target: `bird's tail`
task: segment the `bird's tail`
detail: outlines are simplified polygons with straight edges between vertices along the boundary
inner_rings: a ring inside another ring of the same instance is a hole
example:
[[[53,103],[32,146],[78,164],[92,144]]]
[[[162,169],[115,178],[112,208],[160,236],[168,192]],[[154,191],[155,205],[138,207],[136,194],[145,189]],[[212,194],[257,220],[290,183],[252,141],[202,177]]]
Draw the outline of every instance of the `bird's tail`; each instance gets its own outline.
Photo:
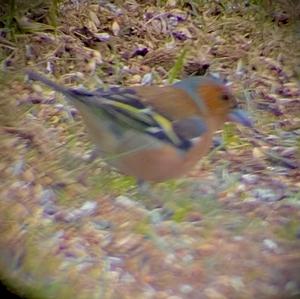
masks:
[[[58,92],[60,92],[65,95],[68,96],[72,96],[72,90],[62,85],[60,85],[51,80],[50,80],[44,76],[37,73],[31,70],[27,70],[26,73],[28,77],[29,80],[39,81]]]

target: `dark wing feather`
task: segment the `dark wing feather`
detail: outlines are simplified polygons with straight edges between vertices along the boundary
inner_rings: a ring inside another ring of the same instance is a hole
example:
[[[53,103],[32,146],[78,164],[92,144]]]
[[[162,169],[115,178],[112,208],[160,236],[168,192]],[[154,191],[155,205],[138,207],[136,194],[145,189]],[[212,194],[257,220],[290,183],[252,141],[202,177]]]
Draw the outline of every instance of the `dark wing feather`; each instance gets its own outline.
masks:
[[[114,87],[107,90],[102,89],[98,89],[93,92],[87,91],[85,94],[83,90],[73,89],[74,95],[80,95],[79,100],[92,108],[94,113],[97,113],[97,109],[101,109],[101,113],[103,111],[120,124],[143,132],[163,142],[169,143],[171,145],[183,150],[188,150],[192,145],[190,138],[187,138],[188,134],[180,134],[181,129],[183,126],[187,127],[188,120],[175,122],[161,115],[151,107],[142,102],[139,95],[133,89],[127,88],[118,88]],[[198,124],[201,122],[200,118]]]
[[[100,88],[93,91],[88,91],[84,89],[78,89],[68,88],[58,84],[39,74],[28,70],[27,74],[30,80],[40,81],[57,91],[62,93],[71,100],[80,102],[90,108],[91,112],[102,117],[104,112],[109,117],[113,119],[122,126],[135,129],[162,141],[168,143],[177,148],[184,150],[188,150],[192,145],[191,138],[198,137],[205,131],[204,122],[199,118],[186,119],[178,121],[175,121],[162,115],[152,107],[145,104],[135,90],[130,88],[125,88],[113,87],[107,90]]]

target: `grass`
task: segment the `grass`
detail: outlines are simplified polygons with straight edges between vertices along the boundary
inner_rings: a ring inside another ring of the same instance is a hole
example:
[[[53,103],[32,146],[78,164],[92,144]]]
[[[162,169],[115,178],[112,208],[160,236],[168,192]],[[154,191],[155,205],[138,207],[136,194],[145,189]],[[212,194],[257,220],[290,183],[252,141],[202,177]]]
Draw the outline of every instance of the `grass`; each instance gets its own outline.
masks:
[[[249,1],[247,8],[242,1],[229,1],[215,2],[183,0],[177,1],[176,10],[166,7],[167,1],[157,1],[157,6],[141,1],[135,9],[130,10],[120,1],[115,1],[124,11],[116,17],[107,7],[95,8],[94,1],[74,9],[70,8],[67,3],[55,0],[46,2],[38,15],[38,1],[21,5],[16,1],[9,1],[10,7],[0,8],[0,21],[4,32],[0,53],[3,69],[0,79],[2,87],[0,124],[17,130],[1,135],[1,159],[0,166],[3,191],[1,205],[7,230],[2,236],[3,248],[9,247],[16,256],[25,274],[24,285],[30,289],[30,283],[35,279],[34,296],[42,293],[46,297],[78,297],[78,288],[87,282],[90,289],[79,294],[83,299],[98,293],[100,288],[93,289],[103,270],[104,296],[108,298],[117,298],[108,290],[114,290],[113,271],[103,269],[97,263],[81,272],[77,263],[73,268],[64,257],[55,251],[60,243],[55,244],[56,233],[62,233],[70,241],[67,245],[76,250],[87,244],[85,254],[101,262],[109,255],[123,254],[125,248],[118,248],[119,235],[136,234],[148,241],[137,244],[144,256],[151,255],[149,248],[165,250],[166,243],[158,229],[165,229],[165,240],[184,246],[180,239],[195,240],[184,250],[193,252],[195,244],[218,244],[238,235],[251,244],[245,251],[259,248],[261,237],[283,240],[281,245],[288,253],[288,246],[295,244],[299,225],[294,208],[289,216],[279,215],[277,223],[270,220],[276,204],[291,204],[296,207],[299,202],[299,193],[295,192],[281,202],[272,204],[253,202],[253,210],[242,210],[249,202],[249,192],[256,186],[248,186],[238,191],[241,173],[253,171],[265,179],[279,179],[289,187],[295,187],[292,175],[284,177],[274,171],[256,170],[251,149],[251,133],[227,123],[222,133],[225,147],[241,160],[235,161],[225,152],[213,150],[190,175],[194,178],[171,181],[152,187],[154,197],[137,195],[135,180],[117,173],[99,159],[89,162],[84,159],[92,147],[79,116],[71,117],[65,108],[65,102],[55,98],[54,103],[32,104],[31,96],[44,100],[53,97],[40,88],[32,88],[23,81],[22,67],[29,66],[42,72],[51,71],[48,75],[70,86],[84,84],[92,86],[118,84],[127,86],[134,75],[142,77],[148,73],[153,74],[154,83],[170,82],[192,74],[185,73],[189,62],[208,63],[211,71],[227,75],[235,93],[241,95],[240,102],[253,117],[256,125],[266,136],[273,134],[280,137],[282,133],[295,130],[292,125],[297,116],[293,108],[280,116],[258,109],[258,102],[270,104],[263,94],[273,94],[277,102],[284,97],[277,90],[284,78],[276,66],[288,75],[289,84],[300,78],[296,67],[300,54],[293,50],[298,46],[295,1],[290,1],[291,7],[280,1]],[[45,219],[40,201],[45,189],[53,189],[56,199],[55,204],[62,214],[77,208],[87,201],[96,201],[100,204],[94,216],[75,223],[66,223],[62,220]],[[177,26],[191,31],[193,38],[184,41],[174,39],[168,17],[152,19],[145,28],[144,11],[157,15],[186,14],[187,20],[178,22]],[[132,53],[140,43],[152,52],[164,50],[163,60],[150,65],[144,63],[146,57],[124,58],[126,53]],[[147,213],[142,216],[135,209],[120,207],[113,199],[119,195],[124,195],[145,205]],[[218,263],[212,258],[209,262],[211,269],[206,269],[201,259],[192,261],[198,268],[203,270],[203,282],[209,278],[210,270],[219,272],[218,264],[226,263],[220,253]],[[272,21],[274,8],[281,13],[280,6],[291,10],[288,24]],[[112,229],[92,229],[94,219],[111,223]],[[280,139],[280,146],[287,147],[296,145],[300,151],[299,139]],[[107,42],[97,40],[97,33],[109,33],[111,40]],[[112,21],[120,24],[120,35],[112,35]],[[124,253],[130,266],[132,256],[139,255],[139,250]],[[97,50],[103,61],[99,64],[90,52]],[[245,298],[255,297],[251,290],[245,287]],[[95,13],[101,22],[97,24],[90,16],[89,12]],[[272,272],[269,264],[261,262],[261,270],[265,267]],[[280,126],[285,121],[293,123],[286,128]],[[24,14],[28,17],[26,23],[19,23]],[[194,212],[197,221],[188,218]],[[232,166],[239,173],[231,173]],[[140,298],[131,294],[126,298]],[[57,253],[58,259],[52,257],[53,252]],[[253,254],[253,260],[261,258]],[[172,57],[170,48],[176,53]],[[62,110],[57,104],[64,104]],[[261,210],[255,210],[256,203]],[[170,245],[170,251],[177,249]],[[256,273],[266,272],[250,270]],[[15,272],[22,273],[19,268]]]

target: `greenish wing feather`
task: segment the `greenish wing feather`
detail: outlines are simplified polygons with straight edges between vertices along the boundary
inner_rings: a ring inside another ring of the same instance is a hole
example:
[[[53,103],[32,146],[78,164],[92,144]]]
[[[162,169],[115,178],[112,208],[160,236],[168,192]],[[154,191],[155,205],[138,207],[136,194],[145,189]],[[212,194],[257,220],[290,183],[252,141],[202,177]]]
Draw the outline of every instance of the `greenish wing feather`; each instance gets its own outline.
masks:
[[[112,118],[122,126],[140,131],[169,144],[181,149],[187,150],[193,145],[190,139],[201,136],[206,129],[205,123],[197,116],[177,121],[171,120],[160,114],[150,106],[146,106],[132,90],[128,89],[115,89],[114,90],[90,92],[84,95],[82,90],[79,91],[80,97],[78,93],[76,98],[92,108],[92,112],[96,114],[99,112],[99,118],[105,112],[107,116]],[[73,90],[75,93],[79,90]]]

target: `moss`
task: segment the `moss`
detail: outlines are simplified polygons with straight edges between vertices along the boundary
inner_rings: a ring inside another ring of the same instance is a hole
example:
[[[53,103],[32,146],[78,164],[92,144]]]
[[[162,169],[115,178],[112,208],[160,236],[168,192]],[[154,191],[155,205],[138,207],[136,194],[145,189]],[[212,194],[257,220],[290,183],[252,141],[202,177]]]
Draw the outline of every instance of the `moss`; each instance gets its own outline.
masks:
[[[174,210],[174,213],[172,217],[172,220],[176,222],[181,222],[185,219],[187,214],[191,211],[191,206],[187,206],[185,207],[178,207],[178,208]]]
[[[291,219],[289,222],[276,230],[276,235],[281,238],[293,241],[291,240],[295,240],[300,236],[298,236],[300,228],[300,221],[297,219]]]
[[[135,179],[131,177],[121,175],[113,171],[106,169],[103,167],[100,172],[99,174],[91,173],[91,178],[90,176],[89,180],[91,183],[91,189],[93,190],[92,193],[111,193],[116,194],[116,193],[120,194],[125,193],[131,189],[136,186]]]
[[[133,231],[144,236],[145,237],[151,237],[149,236],[153,235],[153,230],[148,220],[146,219],[145,219],[137,223],[133,229]]]

